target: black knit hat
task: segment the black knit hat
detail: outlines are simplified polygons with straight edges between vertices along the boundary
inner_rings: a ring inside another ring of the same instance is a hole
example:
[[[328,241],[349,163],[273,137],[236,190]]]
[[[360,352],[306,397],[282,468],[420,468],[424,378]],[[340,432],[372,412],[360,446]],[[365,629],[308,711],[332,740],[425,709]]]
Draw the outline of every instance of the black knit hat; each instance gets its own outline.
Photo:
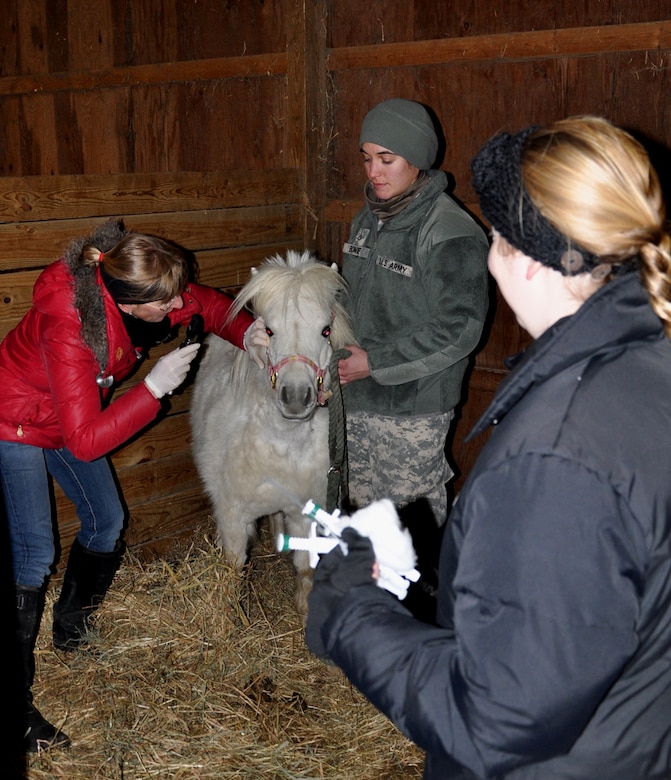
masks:
[[[514,135],[502,133],[493,137],[485,144],[472,161],[472,186],[479,197],[482,214],[499,233],[513,246],[535,260],[566,275],[572,275],[591,271],[603,262],[562,233],[546,219],[532,202],[522,182],[520,162],[522,150],[527,139],[539,126],[532,126]]]

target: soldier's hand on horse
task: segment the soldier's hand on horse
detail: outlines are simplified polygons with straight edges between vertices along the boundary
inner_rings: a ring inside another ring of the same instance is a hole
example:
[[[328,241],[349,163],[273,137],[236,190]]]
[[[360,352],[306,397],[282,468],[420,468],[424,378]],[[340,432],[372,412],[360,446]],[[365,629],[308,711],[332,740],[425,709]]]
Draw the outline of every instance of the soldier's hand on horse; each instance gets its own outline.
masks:
[[[176,349],[160,358],[145,378],[144,382],[155,397],[159,399],[177,389],[184,381],[188,373],[190,366],[200,347],[200,342],[195,342],[185,347]]]
[[[305,631],[306,644],[312,653],[321,658],[328,658],[328,654],[322,638],[322,629],[342,597],[350,588],[368,584],[375,585],[374,574],[375,556],[372,544],[368,538],[361,535],[351,527],[347,527],[343,530],[341,538],[348,548],[345,555],[340,546],[336,546],[330,553],[322,556],[315,570],[313,586],[308,598],[308,612]]]
[[[251,358],[262,370],[265,366],[265,359],[270,340],[263,317],[258,317],[247,329],[243,338],[245,349]]]

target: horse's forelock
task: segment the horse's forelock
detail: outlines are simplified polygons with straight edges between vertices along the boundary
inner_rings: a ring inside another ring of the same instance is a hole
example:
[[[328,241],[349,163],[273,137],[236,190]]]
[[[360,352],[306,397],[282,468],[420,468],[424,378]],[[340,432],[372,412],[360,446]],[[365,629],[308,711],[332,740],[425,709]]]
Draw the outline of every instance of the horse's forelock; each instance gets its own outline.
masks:
[[[290,249],[285,256],[275,255],[265,260],[236,297],[235,308],[238,312],[251,303],[255,309],[262,310],[277,299],[294,301],[304,297],[311,297],[324,305],[329,305],[329,301],[335,296],[338,275],[308,252],[300,253]]]
[[[333,317],[331,340],[334,350],[355,342],[350,320],[342,302],[342,298],[346,291],[346,282],[340,274],[328,264],[321,262],[308,251],[301,253],[290,249],[284,257],[278,254],[267,259],[257,269],[236,297],[231,313],[232,317],[246,307],[251,307],[258,315],[264,312],[278,299],[283,300],[286,307],[305,297],[312,297],[322,309],[331,313]]]

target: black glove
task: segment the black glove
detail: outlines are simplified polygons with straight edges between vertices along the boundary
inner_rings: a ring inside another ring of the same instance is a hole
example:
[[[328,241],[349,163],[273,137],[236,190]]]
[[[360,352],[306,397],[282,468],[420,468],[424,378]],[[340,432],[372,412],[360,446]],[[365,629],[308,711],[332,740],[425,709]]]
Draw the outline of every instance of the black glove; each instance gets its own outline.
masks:
[[[370,539],[362,536],[351,527],[346,527],[342,533],[342,540],[347,545],[348,551],[345,556],[339,545],[321,557],[314,574],[313,586],[308,598],[308,612],[305,633],[306,644],[311,652],[321,658],[328,658],[321,634],[324,625],[335,607],[349,588],[361,585],[374,583],[372,571],[375,560],[374,551]]]

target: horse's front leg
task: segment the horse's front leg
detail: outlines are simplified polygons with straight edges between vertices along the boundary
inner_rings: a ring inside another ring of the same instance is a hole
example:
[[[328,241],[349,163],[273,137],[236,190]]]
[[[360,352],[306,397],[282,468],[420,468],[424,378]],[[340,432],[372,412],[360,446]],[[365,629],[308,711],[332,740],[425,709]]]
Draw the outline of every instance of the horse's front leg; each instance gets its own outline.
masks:
[[[297,611],[304,623],[307,616],[308,606],[308,596],[312,588],[313,572],[309,562],[309,552],[296,550],[292,554],[292,559],[296,574],[295,601]],[[310,522],[308,518],[301,514],[288,514],[285,520],[286,531],[290,536],[299,537],[307,537],[309,533]]]
[[[278,536],[284,533],[285,527],[285,514],[282,510],[268,516],[268,520],[270,533],[273,540],[276,540]]]
[[[240,571],[247,563],[250,547],[256,535],[256,518],[251,517],[241,507],[234,504],[225,503],[225,498],[217,507],[215,501],[215,518],[217,526],[217,543],[222,548],[224,556],[227,562]]]
[[[304,624],[307,618],[308,606],[308,597],[312,587],[313,579],[313,571],[309,564],[309,554],[304,551],[293,551],[293,563],[296,570],[296,577],[295,600],[296,609]]]

